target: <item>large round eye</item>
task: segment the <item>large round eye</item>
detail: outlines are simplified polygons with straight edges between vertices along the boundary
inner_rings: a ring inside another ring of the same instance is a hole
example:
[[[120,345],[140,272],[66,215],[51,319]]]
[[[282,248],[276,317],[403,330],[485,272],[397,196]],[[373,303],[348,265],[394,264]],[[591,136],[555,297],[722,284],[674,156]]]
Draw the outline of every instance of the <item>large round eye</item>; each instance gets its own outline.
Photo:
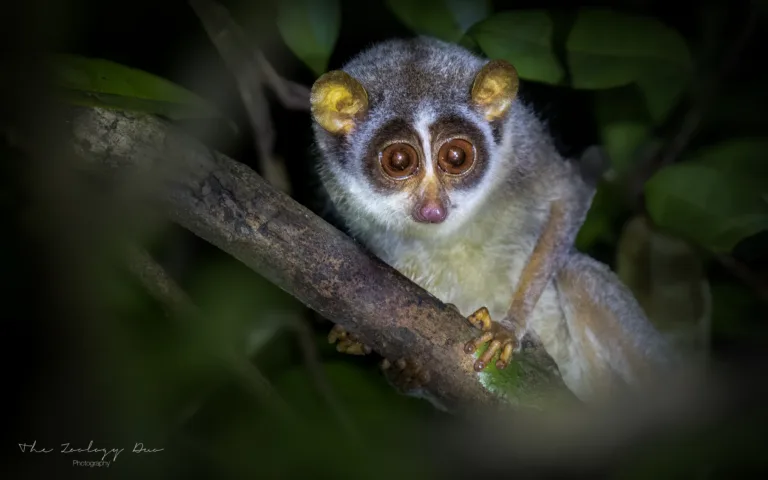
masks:
[[[475,154],[474,149],[471,143],[462,139],[454,139],[445,143],[440,149],[438,156],[438,163],[441,169],[448,174],[457,175],[467,172],[473,165],[475,158]]]
[[[387,146],[384,150],[379,153],[380,162],[386,174],[394,178],[399,179],[407,177],[413,174],[416,170],[418,166],[418,156],[416,150],[410,145],[403,143],[397,143]]]

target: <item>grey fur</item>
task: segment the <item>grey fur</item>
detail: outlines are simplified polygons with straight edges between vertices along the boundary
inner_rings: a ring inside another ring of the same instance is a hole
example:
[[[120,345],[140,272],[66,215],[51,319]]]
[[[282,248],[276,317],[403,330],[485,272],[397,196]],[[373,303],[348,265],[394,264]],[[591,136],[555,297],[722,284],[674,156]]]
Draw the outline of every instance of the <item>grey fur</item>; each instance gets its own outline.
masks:
[[[502,321],[521,273],[545,225],[551,203],[563,198],[570,207],[567,237],[571,242],[584,220],[595,187],[580,176],[578,164],[560,157],[546,128],[530,108],[516,99],[506,116],[492,125],[471,105],[470,92],[476,74],[487,61],[461,47],[421,36],[415,39],[387,41],[362,52],[343,67],[369,93],[369,111],[347,136],[334,136],[315,123],[314,128],[320,152],[320,178],[349,230],[378,256],[445,302],[454,304],[466,315],[485,305],[495,320]],[[665,363],[669,356],[665,342],[648,321],[632,295],[603,264],[575,252],[571,243],[557,247],[557,255],[563,258],[562,272],[571,276],[558,275],[546,289],[534,309],[527,328],[535,333],[558,365],[568,386],[582,398],[591,398],[610,388],[600,384],[607,377],[617,377],[629,384],[639,384],[646,369]],[[403,192],[377,189],[365,172],[376,159],[370,152],[370,145],[388,122],[397,119],[410,123],[417,132],[419,121],[437,121],[446,117],[460,118],[480,132],[473,141],[484,148],[482,171],[470,184],[451,189],[451,213],[444,225],[421,225],[408,217],[410,197]],[[576,282],[596,304],[615,315],[610,324],[592,325],[577,335],[579,316],[573,309],[574,300],[563,293],[562,281]],[[620,335],[631,352],[621,350],[608,333]],[[589,364],[589,358],[599,357],[600,365]],[[641,365],[631,364],[631,359],[643,358]]]

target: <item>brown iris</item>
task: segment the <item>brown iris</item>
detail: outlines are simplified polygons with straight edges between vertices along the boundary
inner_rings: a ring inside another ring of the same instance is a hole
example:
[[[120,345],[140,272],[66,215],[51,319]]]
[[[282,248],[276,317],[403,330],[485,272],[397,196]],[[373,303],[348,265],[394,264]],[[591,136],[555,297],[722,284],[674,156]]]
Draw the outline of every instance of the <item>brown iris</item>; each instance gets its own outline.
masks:
[[[438,163],[441,169],[448,174],[459,175],[468,171],[473,165],[475,158],[475,154],[474,149],[471,143],[463,139],[454,139],[445,143],[440,149],[438,156]]]
[[[404,143],[397,143],[388,146],[378,154],[382,167],[387,175],[393,178],[399,179],[407,177],[413,174],[416,170],[418,166],[418,156],[416,151],[411,145]]]

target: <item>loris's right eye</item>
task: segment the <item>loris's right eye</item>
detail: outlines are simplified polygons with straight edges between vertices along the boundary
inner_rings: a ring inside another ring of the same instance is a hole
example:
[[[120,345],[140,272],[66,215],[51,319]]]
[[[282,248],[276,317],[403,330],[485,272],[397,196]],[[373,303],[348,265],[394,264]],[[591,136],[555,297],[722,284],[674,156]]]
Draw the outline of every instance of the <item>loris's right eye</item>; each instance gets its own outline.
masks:
[[[412,175],[417,170],[418,164],[418,156],[416,151],[411,145],[403,143],[397,143],[387,146],[384,150],[379,153],[379,159],[384,172],[389,176],[396,179],[402,179]]]

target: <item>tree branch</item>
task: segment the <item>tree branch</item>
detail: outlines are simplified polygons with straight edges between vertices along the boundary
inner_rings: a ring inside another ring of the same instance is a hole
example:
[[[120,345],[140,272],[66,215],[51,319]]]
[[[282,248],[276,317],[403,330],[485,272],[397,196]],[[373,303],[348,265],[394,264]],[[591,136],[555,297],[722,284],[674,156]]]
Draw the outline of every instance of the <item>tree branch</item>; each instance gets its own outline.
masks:
[[[568,395],[560,377],[550,372],[554,363],[535,339],[524,339],[524,349],[504,374],[509,385],[501,393],[496,386],[499,373],[476,373],[473,369],[473,358],[463,352],[463,345],[475,332],[463,317],[378,259],[368,254],[348,237],[281,192],[275,190],[249,168],[209,149],[160,120],[148,115],[87,108],[71,108],[66,120],[76,153],[86,161],[86,165],[119,178],[145,178],[141,186],[156,185],[151,194],[171,219],[239,260],[322,315],[358,335],[362,341],[387,358],[408,358],[428,372],[425,390],[429,399],[439,406],[451,410],[477,405],[495,405],[506,403],[521,406],[539,407],[543,395],[551,392]]]

